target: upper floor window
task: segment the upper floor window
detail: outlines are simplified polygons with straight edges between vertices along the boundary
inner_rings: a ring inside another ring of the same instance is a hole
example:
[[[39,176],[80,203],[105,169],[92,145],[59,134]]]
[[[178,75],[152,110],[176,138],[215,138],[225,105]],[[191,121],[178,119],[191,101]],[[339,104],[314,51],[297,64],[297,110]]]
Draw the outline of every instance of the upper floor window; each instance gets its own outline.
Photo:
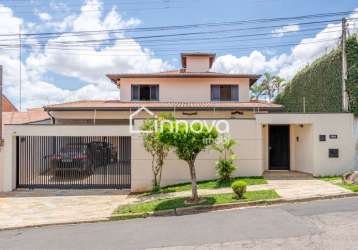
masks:
[[[131,99],[134,101],[158,101],[159,99],[159,85],[132,85],[131,88]]]
[[[211,100],[214,101],[239,101],[239,90],[238,85],[211,85]]]

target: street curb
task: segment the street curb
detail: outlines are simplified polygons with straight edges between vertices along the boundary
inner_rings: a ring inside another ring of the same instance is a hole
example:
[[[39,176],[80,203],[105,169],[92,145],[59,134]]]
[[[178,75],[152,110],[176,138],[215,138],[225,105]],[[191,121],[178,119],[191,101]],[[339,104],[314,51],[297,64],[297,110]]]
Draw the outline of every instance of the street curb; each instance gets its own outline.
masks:
[[[317,196],[304,198],[288,199],[281,198],[275,199],[265,200],[261,200],[249,202],[244,202],[232,203],[213,205],[201,205],[189,207],[173,209],[137,214],[131,214],[130,216],[125,214],[121,215],[117,215],[110,218],[115,220],[128,219],[124,217],[141,218],[153,217],[176,216],[187,215],[207,212],[238,208],[243,208],[263,206],[283,204],[292,203],[297,203],[313,201],[318,200],[324,200],[342,198],[354,197],[358,197],[358,193],[346,193],[344,194],[333,195],[325,196]]]
[[[137,218],[160,217],[178,216],[194,214],[216,211],[239,208],[260,207],[272,205],[309,202],[309,201],[324,200],[344,198],[354,197],[358,197],[358,192],[356,193],[352,192],[352,193],[324,196],[318,196],[303,198],[289,199],[285,199],[281,198],[268,200],[261,200],[249,202],[245,202],[231,203],[215,205],[201,205],[190,207],[157,211],[155,212],[142,213],[130,214],[124,214],[116,215],[104,218],[95,219],[91,220],[86,220],[74,222],[70,222],[48,223],[36,225],[30,225],[19,227],[0,228],[0,232],[20,229],[33,228],[37,228],[49,226],[73,225],[82,224],[87,224],[101,222],[108,222],[112,221],[133,219]]]

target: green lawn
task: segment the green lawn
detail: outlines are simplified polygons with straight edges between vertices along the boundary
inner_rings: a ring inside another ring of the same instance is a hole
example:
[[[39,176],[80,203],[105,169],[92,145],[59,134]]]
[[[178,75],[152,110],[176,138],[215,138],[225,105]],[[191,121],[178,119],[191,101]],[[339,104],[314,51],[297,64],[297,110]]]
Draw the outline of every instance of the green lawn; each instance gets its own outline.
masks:
[[[113,213],[113,217],[120,215],[128,215],[142,213],[146,213],[156,211],[178,208],[193,206],[185,203],[186,198],[171,198],[167,199],[162,199],[136,204],[126,205],[118,207]],[[253,201],[274,199],[280,196],[273,190],[263,190],[261,191],[256,191],[246,192],[243,199],[238,199],[235,194],[231,193],[206,196],[202,197],[205,200],[199,205],[207,205],[222,204],[238,202],[244,202]]]
[[[259,176],[254,176],[256,177],[240,177],[232,178],[232,180],[227,182],[219,182],[216,180],[212,180],[202,181],[198,182],[198,189],[216,189],[220,188],[231,187],[232,182],[237,180],[241,180],[245,181],[248,185],[252,185],[267,184],[267,182],[263,177]],[[184,183],[180,184],[172,185],[161,188],[161,193],[179,192],[183,191],[187,191],[191,190],[191,183]],[[152,192],[150,192],[146,194],[152,194]]]
[[[342,187],[352,191],[354,192],[358,192],[358,185],[350,184],[344,184],[342,180],[342,176],[331,176],[327,177],[321,177],[318,179],[329,182]]]

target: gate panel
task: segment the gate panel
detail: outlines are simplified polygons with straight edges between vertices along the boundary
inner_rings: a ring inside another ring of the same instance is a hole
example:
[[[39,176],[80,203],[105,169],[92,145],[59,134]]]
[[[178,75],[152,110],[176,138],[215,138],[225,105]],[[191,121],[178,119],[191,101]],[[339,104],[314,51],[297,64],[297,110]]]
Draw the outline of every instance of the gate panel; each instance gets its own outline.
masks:
[[[45,136],[17,136],[17,188],[71,188],[75,189],[94,188],[130,188],[131,184],[131,137],[127,136],[95,137]]]

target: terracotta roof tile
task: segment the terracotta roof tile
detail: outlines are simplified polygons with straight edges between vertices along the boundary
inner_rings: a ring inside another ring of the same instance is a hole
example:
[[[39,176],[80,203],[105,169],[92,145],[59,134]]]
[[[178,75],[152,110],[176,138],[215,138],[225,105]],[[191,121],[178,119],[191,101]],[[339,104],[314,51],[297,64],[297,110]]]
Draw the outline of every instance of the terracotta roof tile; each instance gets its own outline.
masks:
[[[17,109],[5,95],[2,95],[2,104],[3,112],[15,112],[19,111]]]
[[[31,109],[26,112],[3,112],[2,116],[4,125],[9,124],[25,124],[33,122],[42,121],[50,118],[47,113],[42,108],[41,110],[35,109]]]
[[[222,109],[280,109],[283,107],[280,105],[261,101],[239,102],[149,102],[128,102],[116,100],[85,100],[83,101],[71,102],[52,105],[47,106],[46,109],[50,111],[59,110],[74,110],[79,109],[83,110],[106,109],[120,109],[122,110],[134,108],[138,108],[144,106],[149,108],[160,109],[170,109],[174,108],[183,109],[191,109],[195,108],[202,109],[213,109],[215,108]]]

